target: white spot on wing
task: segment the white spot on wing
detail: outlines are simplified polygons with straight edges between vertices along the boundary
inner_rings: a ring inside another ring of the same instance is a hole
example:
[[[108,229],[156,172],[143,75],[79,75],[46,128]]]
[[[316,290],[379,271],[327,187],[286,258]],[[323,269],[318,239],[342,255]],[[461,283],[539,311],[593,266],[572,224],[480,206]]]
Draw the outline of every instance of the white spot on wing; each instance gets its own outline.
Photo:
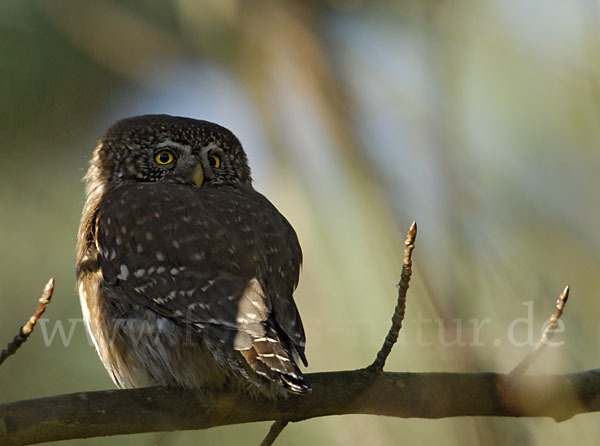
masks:
[[[126,265],[121,265],[120,268],[120,273],[117,277],[118,279],[123,280],[127,280],[127,279],[129,275],[129,271]]]
[[[201,288],[202,292],[205,292],[214,284],[214,280],[208,280],[206,285],[202,286]]]

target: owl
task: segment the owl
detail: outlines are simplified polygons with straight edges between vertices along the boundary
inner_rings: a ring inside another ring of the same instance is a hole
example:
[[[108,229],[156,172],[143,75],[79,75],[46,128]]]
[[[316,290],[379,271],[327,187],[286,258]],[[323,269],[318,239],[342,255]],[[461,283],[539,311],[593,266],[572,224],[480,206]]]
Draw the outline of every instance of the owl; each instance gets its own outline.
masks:
[[[247,157],[238,139],[227,129],[211,122],[165,115],[144,115],[124,119],[111,126],[94,150],[86,176],[86,196],[77,241],[77,284],[85,322],[103,364],[118,387],[127,388],[159,385],[189,389],[229,389],[276,398],[289,392],[303,394],[311,391],[297,364],[300,360],[306,365],[304,328],[292,295],[298,283],[302,254],[297,235],[290,224],[267,199],[253,188]]]

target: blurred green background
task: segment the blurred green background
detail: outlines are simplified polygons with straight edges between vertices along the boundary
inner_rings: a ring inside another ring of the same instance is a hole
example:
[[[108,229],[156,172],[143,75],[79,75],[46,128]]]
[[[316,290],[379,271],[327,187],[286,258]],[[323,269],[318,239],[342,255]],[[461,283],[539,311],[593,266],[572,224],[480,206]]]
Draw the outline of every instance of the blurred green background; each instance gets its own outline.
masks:
[[[0,12],[0,343],[8,342],[32,312],[46,279],[56,277],[55,299],[29,341],[0,368],[0,402],[113,387],[85,333],[74,285],[74,248],[83,196],[82,178],[93,147],[107,126],[121,117],[144,113],[168,113],[215,121],[233,130],[248,151],[257,189],[269,197],[296,227],[305,253],[305,264],[296,299],[305,323],[310,372],[364,367],[372,360],[389,327],[400,272],[404,234],[414,218],[419,224],[414,273],[402,335],[387,364],[388,371],[508,371],[532,348],[565,283],[573,287],[563,320],[565,329],[553,339],[561,346],[547,349],[530,372],[559,373],[599,367],[600,211],[600,17],[598,1],[547,2],[542,0],[313,1],[75,0],[48,1],[2,0]],[[407,444],[490,445],[595,444],[600,434],[598,415],[590,414],[559,424],[547,419],[462,418],[438,420],[406,420],[367,416],[346,416],[311,420],[287,427],[277,444]],[[260,444],[269,422],[197,431],[78,440],[56,444],[121,445]]]

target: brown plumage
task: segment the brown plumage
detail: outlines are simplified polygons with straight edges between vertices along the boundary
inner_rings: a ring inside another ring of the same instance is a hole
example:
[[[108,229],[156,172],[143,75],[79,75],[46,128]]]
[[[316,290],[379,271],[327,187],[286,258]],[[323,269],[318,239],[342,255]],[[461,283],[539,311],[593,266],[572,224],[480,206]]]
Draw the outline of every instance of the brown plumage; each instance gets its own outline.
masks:
[[[296,234],[288,222],[266,198],[253,189],[246,156],[239,142],[230,131],[213,123],[163,115],[146,115],[122,120],[111,127],[95,149],[87,175],[87,200],[83,210],[77,249],[77,279],[84,317],[103,363],[118,387],[162,385],[190,388],[233,387],[274,396],[285,389],[299,394],[311,391],[296,363],[298,357],[306,364],[304,329],[292,295],[298,281],[302,255]]]

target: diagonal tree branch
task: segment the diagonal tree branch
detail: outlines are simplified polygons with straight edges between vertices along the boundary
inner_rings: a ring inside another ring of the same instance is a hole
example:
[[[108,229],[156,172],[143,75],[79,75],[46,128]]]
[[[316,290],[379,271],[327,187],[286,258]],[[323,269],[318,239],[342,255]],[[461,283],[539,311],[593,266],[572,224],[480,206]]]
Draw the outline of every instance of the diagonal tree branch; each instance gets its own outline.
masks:
[[[533,364],[540,354],[545,346],[549,343],[554,334],[554,329],[558,326],[558,321],[561,316],[569,296],[569,286],[566,286],[560,295],[556,303],[555,311],[551,316],[547,325],[541,337],[533,349],[528,354],[510,373],[511,376],[516,376],[521,375]]]
[[[11,355],[15,353],[18,349],[28,338],[32,332],[39,318],[44,312],[51,299],[54,288],[54,279],[50,278],[46,284],[39,300],[39,303],[36,311],[20,329],[18,334],[13,339],[0,353],[0,365]]]
[[[370,414],[406,418],[436,418],[460,416],[550,417],[560,422],[580,413],[600,411],[600,368],[583,372],[563,375],[525,375],[515,378],[505,374],[483,373],[371,373],[363,370],[308,374],[314,392],[308,395],[292,395],[286,400],[277,401],[254,399],[240,394],[211,392],[204,394],[165,388],[150,388],[79,393],[0,404],[0,444],[9,446],[78,438],[132,433],[197,429],[241,423],[283,419],[295,421],[324,416],[350,414]]]
[[[289,421],[284,421],[276,420],[272,425],[268,433],[262,442],[260,446],[271,446],[275,441],[287,425]]]

